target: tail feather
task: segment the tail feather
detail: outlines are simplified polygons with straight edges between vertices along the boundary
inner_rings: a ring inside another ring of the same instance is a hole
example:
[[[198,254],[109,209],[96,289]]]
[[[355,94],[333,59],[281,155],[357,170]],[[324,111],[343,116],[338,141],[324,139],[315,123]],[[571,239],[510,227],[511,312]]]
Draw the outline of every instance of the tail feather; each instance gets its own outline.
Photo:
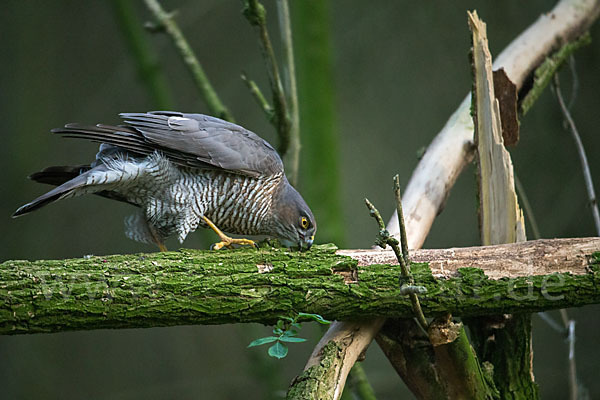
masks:
[[[66,182],[75,178],[90,169],[90,165],[80,165],[76,166],[54,166],[48,167],[41,171],[32,174],[28,177],[35,182],[59,186]]]
[[[28,177],[36,182],[54,185],[57,187],[43,195],[17,209],[13,215],[14,218],[36,210],[46,205],[71,195],[73,191],[87,185],[87,173],[93,169],[88,165],[79,165],[77,166],[53,166],[32,174]],[[128,203],[137,206],[139,205],[130,202],[122,195],[116,192],[108,190],[100,190],[93,193],[100,196],[114,200]],[[94,166],[94,170],[106,169],[104,165]]]
[[[79,175],[72,179],[51,190],[43,195],[17,209],[13,215],[14,218],[36,210],[55,201],[69,196],[75,190],[84,186],[87,180],[85,174]],[[41,179],[44,179],[43,174]]]

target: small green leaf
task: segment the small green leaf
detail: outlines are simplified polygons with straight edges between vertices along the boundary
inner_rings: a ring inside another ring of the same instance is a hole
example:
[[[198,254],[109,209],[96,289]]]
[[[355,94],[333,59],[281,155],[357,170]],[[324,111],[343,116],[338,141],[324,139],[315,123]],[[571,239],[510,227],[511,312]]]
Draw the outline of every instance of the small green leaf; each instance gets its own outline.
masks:
[[[279,359],[283,358],[287,355],[288,351],[288,349],[285,345],[278,341],[268,349],[268,352],[269,356],[274,357]]]
[[[284,328],[284,321],[280,319],[280,320],[277,321],[276,327],[282,329]]]
[[[273,334],[278,335],[284,334],[282,333],[284,332],[281,328],[277,328],[277,327],[273,329]]]
[[[305,342],[307,339],[295,337],[283,336],[278,339],[283,342],[294,342],[296,343],[301,342]]]
[[[303,317],[309,319],[311,319],[321,324],[331,324],[331,321],[329,321],[325,319],[321,316],[317,314],[307,313],[302,313],[302,312],[298,314],[299,317]]]
[[[268,343],[274,342],[274,341],[278,340],[278,337],[270,336],[269,337],[265,337],[257,339],[251,342],[247,347],[252,347],[262,345]]]
[[[301,324],[296,322],[294,323],[292,323],[291,326],[298,329],[299,331],[302,327]]]
[[[284,332],[283,331],[283,336],[289,337],[294,336],[296,336],[298,333],[298,331],[294,329],[291,329]]]
[[[290,317],[285,316],[281,316],[280,319],[282,319],[286,320],[290,322],[294,322],[294,319]]]

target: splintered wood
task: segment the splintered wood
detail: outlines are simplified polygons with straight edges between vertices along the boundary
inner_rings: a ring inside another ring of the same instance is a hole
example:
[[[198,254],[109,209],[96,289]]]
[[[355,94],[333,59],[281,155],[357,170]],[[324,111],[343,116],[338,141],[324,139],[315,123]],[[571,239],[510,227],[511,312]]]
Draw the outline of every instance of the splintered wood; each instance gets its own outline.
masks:
[[[457,275],[459,268],[469,267],[482,269],[486,276],[491,279],[511,279],[530,276],[545,275],[568,272],[574,275],[581,275],[589,273],[589,255],[600,250],[600,238],[563,238],[559,239],[546,239],[509,244],[475,247],[440,249],[426,249],[410,250],[412,263],[420,263],[427,262],[433,275],[438,278],[450,278]],[[396,258],[392,250],[368,250],[338,250],[336,254],[349,256],[357,260],[359,267],[366,267],[375,264],[397,264]]]
[[[502,126],[499,102],[495,97],[494,90],[491,56],[488,47],[485,24],[478,18],[477,13],[469,13],[469,23],[473,37],[472,64],[475,83],[473,94],[473,116],[475,123],[475,141],[477,146],[480,201],[479,213],[481,238],[482,244],[487,245],[518,242],[526,240],[523,214],[518,204],[514,183],[513,168],[509,153],[504,146],[502,135]]]

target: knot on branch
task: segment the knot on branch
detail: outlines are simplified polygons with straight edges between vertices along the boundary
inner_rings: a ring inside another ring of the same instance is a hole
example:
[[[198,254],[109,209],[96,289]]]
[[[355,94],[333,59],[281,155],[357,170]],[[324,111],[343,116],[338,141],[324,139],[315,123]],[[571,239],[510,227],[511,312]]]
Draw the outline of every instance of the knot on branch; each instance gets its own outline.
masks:
[[[427,291],[426,287],[422,286],[412,285],[402,284],[400,288],[400,294],[403,295],[410,295],[414,294],[414,295],[427,293]]]
[[[165,20],[173,20],[178,14],[178,10],[175,10],[168,12],[161,9],[160,12],[161,18],[158,17],[156,21],[146,21],[143,25],[144,29],[151,33],[163,33],[167,31]]]
[[[381,229],[378,233],[375,240],[375,244],[384,249],[386,248],[389,243],[390,246],[394,246],[399,244],[399,242],[396,238],[391,235],[387,229]]]
[[[248,19],[249,23],[253,26],[262,26],[266,25],[266,11],[264,8],[264,6],[255,0],[244,1],[244,7],[242,11],[243,15]]]

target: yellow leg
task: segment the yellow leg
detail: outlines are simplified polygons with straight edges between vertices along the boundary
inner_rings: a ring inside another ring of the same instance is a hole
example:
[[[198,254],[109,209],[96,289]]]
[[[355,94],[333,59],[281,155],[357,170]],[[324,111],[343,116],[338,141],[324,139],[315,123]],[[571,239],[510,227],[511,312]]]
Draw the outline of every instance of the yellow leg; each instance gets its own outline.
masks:
[[[168,251],[164,243],[155,229],[149,222],[148,225],[151,235],[152,233],[152,238],[154,242],[158,247],[161,252],[166,252]]]
[[[159,248],[160,251],[162,252],[166,252],[168,251],[165,245],[161,242],[158,242],[156,243]]]
[[[254,247],[257,247],[255,242],[249,239],[241,238],[231,238],[226,235],[217,227],[205,216],[202,216],[205,222],[220,238],[221,242],[215,243],[212,247],[213,249],[218,250],[224,247],[232,248],[230,246],[234,244],[243,245],[250,245]]]

